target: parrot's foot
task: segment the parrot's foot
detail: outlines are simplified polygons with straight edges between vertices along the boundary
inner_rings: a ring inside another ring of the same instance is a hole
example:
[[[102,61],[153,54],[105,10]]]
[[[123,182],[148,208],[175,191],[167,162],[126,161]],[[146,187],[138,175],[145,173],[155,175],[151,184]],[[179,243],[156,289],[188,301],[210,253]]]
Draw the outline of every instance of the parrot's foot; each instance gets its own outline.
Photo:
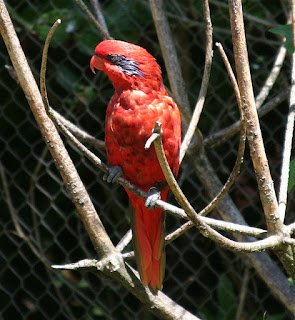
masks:
[[[145,203],[145,207],[149,208],[150,209],[155,209],[156,207],[156,202],[161,199],[161,195],[159,190],[155,187],[151,187],[149,191],[148,192],[148,196]]]
[[[107,183],[112,183],[116,182],[117,179],[123,176],[123,171],[121,167],[119,166],[112,166],[114,167],[110,167],[107,173],[103,176],[103,180],[109,182]]]

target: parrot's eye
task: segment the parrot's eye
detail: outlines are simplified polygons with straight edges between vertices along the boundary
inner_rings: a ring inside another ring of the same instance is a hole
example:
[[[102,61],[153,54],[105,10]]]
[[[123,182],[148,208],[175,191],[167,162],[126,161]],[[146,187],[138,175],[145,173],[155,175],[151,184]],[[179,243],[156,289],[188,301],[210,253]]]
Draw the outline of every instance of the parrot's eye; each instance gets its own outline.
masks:
[[[144,76],[142,71],[138,68],[138,62],[134,61],[129,59],[124,56],[122,56],[114,54],[110,54],[104,57],[104,58],[111,63],[117,66],[127,75],[137,75],[142,77]]]
[[[106,56],[105,59],[110,62],[114,64],[119,64],[120,62],[120,61],[124,60],[121,58],[125,58],[126,59],[125,57],[114,54],[110,54]]]

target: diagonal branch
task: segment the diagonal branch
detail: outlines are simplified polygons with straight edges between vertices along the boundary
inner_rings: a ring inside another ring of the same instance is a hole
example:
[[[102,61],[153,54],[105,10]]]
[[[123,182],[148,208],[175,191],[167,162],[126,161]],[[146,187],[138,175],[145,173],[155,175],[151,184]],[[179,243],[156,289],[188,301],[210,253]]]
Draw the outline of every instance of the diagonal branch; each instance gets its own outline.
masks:
[[[99,0],[90,0],[92,6],[95,13],[97,19],[100,24],[106,33],[107,34],[109,35],[108,27],[107,26],[104,16],[102,12],[101,6],[99,2]]]
[[[104,20],[100,21],[97,20],[94,16],[89,10],[85,4],[82,0],[74,0],[87,15],[96,27],[101,34],[105,39],[112,39],[112,37],[110,36],[108,31],[105,27]]]

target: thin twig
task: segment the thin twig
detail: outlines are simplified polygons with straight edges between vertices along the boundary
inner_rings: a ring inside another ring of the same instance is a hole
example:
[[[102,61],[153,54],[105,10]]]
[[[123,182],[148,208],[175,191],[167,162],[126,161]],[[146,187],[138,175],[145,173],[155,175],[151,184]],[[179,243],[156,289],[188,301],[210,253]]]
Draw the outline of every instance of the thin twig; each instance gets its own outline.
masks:
[[[232,223],[214,219],[208,217],[200,216],[201,220],[208,224],[210,226],[215,229],[232,233],[237,233],[241,234],[260,238],[265,236],[267,233],[267,231],[259,228],[251,227],[246,226]],[[176,230],[171,233],[167,235],[165,239],[167,244],[173,241],[177,238],[183,234],[188,230],[194,226],[193,222],[192,221],[188,221]]]
[[[78,138],[80,142],[96,147],[100,149],[105,149],[105,142],[94,137],[74,124],[70,121],[68,120],[55,110],[51,107],[51,111],[56,119],[57,119],[77,138]]]
[[[37,213],[35,197],[35,192],[38,174],[43,164],[42,162],[43,162],[45,158],[48,153],[49,152],[47,147],[45,146],[38,160],[38,162],[34,170],[30,180],[29,194],[29,198],[31,203],[31,209],[33,224],[33,230],[35,233],[36,240],[40,251],[42,251],[41,239],[40,234],[38,227]]]
[[[122,252],[127,245],[129,244],[132,239],[132,231],[130,228],[127,232],[122,238],[117,245],[116,248],[119,252]]]
[[[98,21],[101,25],[102,27],[109,36],[109,33],[107,25],[103,14],[101,8],[101,6],[98,0],[90,0],[90,2],[96,15]]]
[[[282,163],[280,180],[279,197],[279,209],[278,209],[280,220],[284,222],[286,209],[287,201],[287,193],[289,176],[290,164],[290,160],[292,147],[292,143],[294,131],[295,107],[295,1],[292,0],[292,21],[293,43],[292,65],[291,78],[291,85],[289,106],[289,110],[286,127],[284,143],[284,148],[282,158]]]
[[[82,0],[75,0],[75,1],[80,7],[87,15],[96,27],[101,34],[102,34],[103,38],[108,39],[112,39],[112,38],[109,34],[107,29],[105,29],[103,25],[97,20],[89,10],[85,4]]]
[[[43,50],[42,56],[42,60],[40,74],[40,89],[45,108],[48,113],[50,108],[47,94],[45,80],[46,71],[47,65],[47,59],[48,51],[50,43],[55,31],[61,23],[61,19],[58,19],[53,25],[50,30],[46,39]]]
[[[36,113],[35,117],[40,126],[44,138],[55,161],[55,164],[61,175],[67,187],[67,189],[88,233],[97,252],[102,256],[108,256],[114,254],[116,250],[106,232],[100,220],[88,194],[81,180],[75,167],[66,150],[62,141],[51,120],[47,115],[52,118],[55,119],[51,110],[46,93],[46,85],[45,80],[48,50],[51,39],[55,30],[60,23],[59,19],[52,28],[46,40],[42,56],[40,79],[41,96],[44,103],[45,110],[42,109],[43,105],[37,109],[32,108],[32,111]],[[121,272],[125,273],[125,279],[130,279],[123,266]],[[48,111],[46,116],[42,113]],[[38,90],[35,94],[39,94]],[[62,124],[61,127],[65,128]]]
[[[210,10],[208,0],[203,0],[203,13],[204,19],[206,23],[206,46],[205,63],[202,81],[200,90],[196,105],[188,128],[184,138],[181,145],[180,152],[179,162],[181,163],[190,144],[197,127],[199,120],[205,101],[205,99],[209,83],[212,62],[213,52],[213,31],[210,14]]]
[[[260,91],[255,100],[256,108],[259,109],[262,105],[266,98],[268,97],[269,93],[277,79],[283,65],[286,55],[287,51],[283,44],[278,51],[278,52],[272,68],[263,86],[260,90]]]
[[[62,124],[56,121],[58,127],[67,138],[70,141],[97,167],[104,172],[107,172],[108,168],[99,158],[90,151],[82,144],[69,132],[64,128]],[[187,218],[183,210],[165,202],[161,200],[156,201],[156,206],[178,217],[183,218]],[[123,178],[119,178],[116,182],[120,184],[144,199],[148,198],[147,197],[147,193],[139,189]],[[248,235],[247,226],[244,230],[244,233]],[[240,232],[238,231],[239,226],[237,225],[236,232]],[[229,231],[232,228],[229,226],[227,230]],[[243,226],[240,227],[243,229]],[[252,231],[250,234],[252,235]]]
[[[30,249],[43,264],[48,266],[48,261],[42,256],[40,254],[37,248],[34,246],[29,238],[24,232],[18,220],[18,218],[13,205],[8,185],[4,167],[0,160],[0,172],[2,184],[9,211],[17,234],[21,239],[23,239]]]

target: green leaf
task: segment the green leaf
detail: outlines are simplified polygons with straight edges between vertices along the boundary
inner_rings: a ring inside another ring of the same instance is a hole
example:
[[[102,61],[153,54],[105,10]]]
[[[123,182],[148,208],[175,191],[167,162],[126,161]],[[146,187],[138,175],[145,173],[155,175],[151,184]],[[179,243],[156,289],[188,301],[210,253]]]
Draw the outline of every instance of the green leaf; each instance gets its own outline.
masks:
[[[289,193],[291,191],[295,184],[295,159],[292,159],[290,162],[289,178],[288,183],[288,187],[287,192]]]
[[[288,51],[288,52],[292,54],[294,50],[293,45],[293,39],[292,28],[292,24],[288,24],[286,25],[282,25],[282,26],[270,29],[269,30],[270,32],[281,35],[281,36],[286,38],[286,40],[284,46]]]

